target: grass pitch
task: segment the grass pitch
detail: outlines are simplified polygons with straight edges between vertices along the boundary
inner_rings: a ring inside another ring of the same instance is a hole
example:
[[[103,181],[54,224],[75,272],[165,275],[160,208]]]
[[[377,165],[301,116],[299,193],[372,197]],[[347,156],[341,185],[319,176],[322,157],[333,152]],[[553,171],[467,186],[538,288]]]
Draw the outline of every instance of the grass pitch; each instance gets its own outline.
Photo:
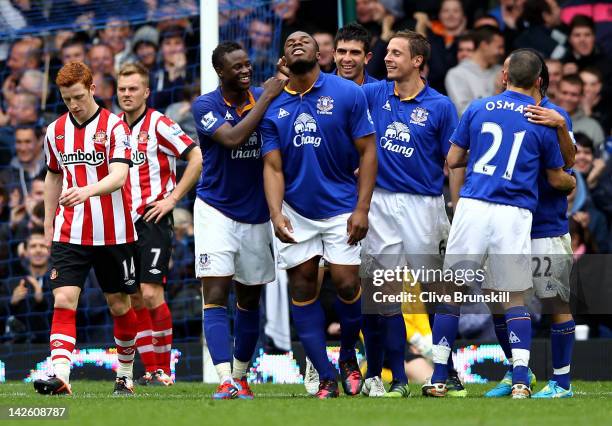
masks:
[[[374,399],[342,396],[334,400],[320,401],[306,395],[303,385],[254,385],[256,397],[253,401],[236,400],[214,401],[209,398],[215,386],[196,383],[179,383],[169,388],[139,387],[134,397],[115,397],[111,395],[113,383],[97,381],[76,381],[72,383],[74,393],[72,397],[43,396],[36,394],[31,384],[12,382],[0,384],[0,407],[33,407],[67,406],[68,420],[0,420],[0,425],[51,424],[98,425],[102,426],[117,425],[169,426],[182,425],[242,425],[247,426],[268,425],[321,425],[404,425],[408,424],[487,425],[599,425],[610,424],[612,412],[612,382],[574,382],[574,399],[556,400],[536,400],[486,399],[481,396],[490,386],[468,385],[469,397],[462,399],[433,399],[421,397],[419,386],[412,386],[412,397],[405,399]],[[544,385],[538,383],[536,391]]]

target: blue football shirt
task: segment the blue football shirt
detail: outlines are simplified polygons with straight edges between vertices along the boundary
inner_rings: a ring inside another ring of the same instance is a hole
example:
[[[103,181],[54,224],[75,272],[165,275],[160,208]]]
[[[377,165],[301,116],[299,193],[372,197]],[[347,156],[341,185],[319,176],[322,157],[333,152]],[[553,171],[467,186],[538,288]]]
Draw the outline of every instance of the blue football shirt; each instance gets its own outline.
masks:
[[[461,197],[472,198],[494,203],[514,206],[527,209],[534,213],[538,200],[538,178],[541,168],[548,169],[560,168],[564,165],[555,130],[548,127],[530,123],[524,115],[524,107],[535,104],[534,98],[508,90],[499,95],[476,100],[468,106],[451,138],[451,142],[469,151],[469,157],[464,185],[460,193]]]
[[[271,103],[260,125],[263,140],[262,151],[263,156],[274,150],[281,150],[285,183],[285,201],[302,216],[312,219],[325,219],[354,210],[357,200],[356,179],[354,172],[359,162],[359,156],[353,141],[375,132],[368,111],[366,98],[361,88],[353,82],[334,75],[321,72],[313,87],[302,95],[286,90]]]
[[[538,204],[533,216],[531,235],[532,239],[541,238],[558,237],[564,235],[569,232],[569,225],[567,217],[567,213],[568,203],[566,194],[552,188],[548,182],[545,170],[541,170],[538,180]],[[572,136],[572,122],[566,111],[553,103],[546,97],[541,100],[540,106],[555,110],[561,114],[566,120],[570,134]]]
[[[192,109],[203,157],[203,172],[196,189],[198,197],[230,218],[239,222],[255,224],[269,221],[269,213],[263,188],[263,162],[261,158],[261,138],[259,130],[254,131],[247,142],[235,149],[229,149],[213,140],[212,136],[221,125],[228,123],[233,126],[240,122],[252,107],[263,91],[261,88],[252,88],[249,94],[249,103],[241,108],[232,105],[224,99],[220,88],[197,98],[192,105]]]
[[[395,81],[382,81],[363,86],[377,134],[378,173],[376,185],[388,191],[433,196],[441,195],[443,190],[444,176],[443,170],[446,156],[450,147],[450,137],[457,124],[458,114],[449,98],[439,93],[427,85],[413,98],[401,100],[395,91]]]

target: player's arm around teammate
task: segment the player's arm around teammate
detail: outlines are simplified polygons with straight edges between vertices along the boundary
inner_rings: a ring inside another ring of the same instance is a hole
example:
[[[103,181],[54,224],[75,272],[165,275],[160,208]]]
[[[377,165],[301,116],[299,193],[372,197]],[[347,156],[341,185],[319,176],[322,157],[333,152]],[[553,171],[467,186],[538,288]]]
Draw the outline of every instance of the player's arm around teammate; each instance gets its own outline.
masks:
[[[266,81],[263,88],[251,87],[252,67],[248,54],[238,43],[224,41],[215,48],[212,55],[212,63],[221,83],[218,88],[197,98],[192,107],[200,144],[204,153],[204,165],[201,179],[198,184],[194,212],[196,275],[202,282],[204,303],[203,312],[203,331],[220,383],[213,395],[213,399],[252,399],[253,395],[246,379],[246,373],[258,340],[260,315],[259,311],[260,297],[263,285],[274,280],[275,275],[270,218],[263,191],[263,166],[261,158],[261,140],[258,124],[269,103],[283,90],[284,82],[274,77]],[[236,295],[233,360],[229,333],[228,302],[232,286]]]
[[[164,297],[164,287],[167,281],[172,248],[173,225],[172,212],[175,206],[196,183],[202,169],[202,155],[199,147],[182,130],[177,124],[157,111],[148,108],[146,104],[150,93],[148,71],[139,64],[125,64],[119,72],[117,90],[119,105],[124,112],[123,118],[131,130],[132,160],[133,166],[130,171],[132,202],[132,215],[138,234],[137,266],[140,285],[139,291],[131,296],[133,305],[138,319],[138,332],[136,344],[145,368],[145,375],[138,380],[138,384],[171,385],[170,361],[172,338],[172,317]],[[176,187],[176,158],[187,160],[187,167]]]

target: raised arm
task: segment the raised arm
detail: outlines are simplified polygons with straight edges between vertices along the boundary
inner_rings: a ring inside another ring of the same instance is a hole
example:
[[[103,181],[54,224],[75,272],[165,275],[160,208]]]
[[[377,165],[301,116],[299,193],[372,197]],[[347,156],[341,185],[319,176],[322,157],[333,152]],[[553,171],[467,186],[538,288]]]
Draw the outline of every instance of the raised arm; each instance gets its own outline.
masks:
[[[281,80],[273,76],[264,83],[264,91],[252,109],[241,122],[234,126],[224,122],[212,135],[212,139],[216,142],[228,148],[233,149],[238,147],[247,141],[259,123],[272,100],[281,93],[286,84],[286,80]]]

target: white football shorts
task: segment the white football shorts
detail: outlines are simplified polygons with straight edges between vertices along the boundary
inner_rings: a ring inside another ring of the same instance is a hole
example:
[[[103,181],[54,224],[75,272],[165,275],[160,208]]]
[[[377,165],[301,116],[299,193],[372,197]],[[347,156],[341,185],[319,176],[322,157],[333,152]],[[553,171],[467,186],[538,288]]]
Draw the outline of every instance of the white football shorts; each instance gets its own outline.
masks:
[[[359,244],[352,246],[348,244],[347,221],[352,213],[345,213],[326,219],[315,220],[306,218],[298,213],[286,203],[283,203],[283,214],[289,219],[293,229],[293,236],[297,243],[291,244],[284,243],[277,239],[278,257],[278,265],[280,269],[289,269],[301,264],[316,256],[322,256],[328,263],[340,265],[357,265],[361,263],[360,257],[361,245]]]
[[[233,276],[235,281],[248,285],[266,284],[275,280],[275,267],[272,243],[272,229],[269,221],[261,224],[250,224],[234,221],[197,197],[194,207],[195,270],[197,278]]]
[[[377,263],[384,268],[391,269],[397,266],[407,266],[412,269],[441,270],[443,263],[443,255],[450,228],[450,224],[446,213],[444,200],[443,196],[428,196],[405,193],[393,193],[377,187],[373,193],[369,215],[369,230],[363,245],[364,258],[374,258]],[[434,274],[428,274],[420,281],[426,283],[436,281],[435,279],[427,279],[427,275],[433,278]]]
[[[571,246],[571,238],[569,233],[562,236],[547,238],[540,238],[531,240],[532,261],[533,273],[533,284],[537,297],[542,298],[550,298],[558,296],[565,302],[569,302],[570,296],[570,277],[573,261],[573,254]]]
[[[444,268],[452,270],[457,277],[461,274],[466,277],[466,271],[477,272],[487,266],[482,288],[503,291],[522,291],[532,287],[531,259],[531,240],[530,236],[532,219],[532,215],[529,210],[513,206],[498,204],[467,198],[461,198],[458,203],[451,228],[444,261]],[[476,277],[483,275],[476,273]]]

